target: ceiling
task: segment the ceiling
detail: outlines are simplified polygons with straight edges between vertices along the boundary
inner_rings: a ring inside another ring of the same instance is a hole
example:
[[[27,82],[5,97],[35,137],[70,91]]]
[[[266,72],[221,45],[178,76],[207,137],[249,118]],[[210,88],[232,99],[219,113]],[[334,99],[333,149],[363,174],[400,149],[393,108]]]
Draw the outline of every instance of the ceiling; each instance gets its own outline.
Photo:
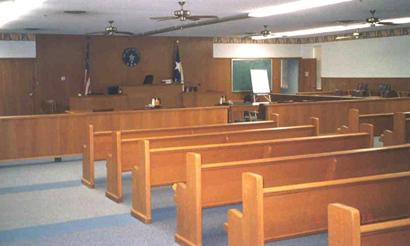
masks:
[[[193,21],[182,22],[177,20],[159,22],[148,18],[154,16],[166,16],[170,15],[179,8],[176,0],[47,0],[42,7],[15,21],[11,22],[0,28],[0,32],[26,32],[24,28],[41,28],[35,33],[69,34],[82,34],[104,30],[108,20],[113,20],[120,31],[127,31],[139,34],[170,27],[188,24]],[[194,27],[165,33],[156,34],[162,36],[232,36],[239,35],[249,32],[258,32],[263,29],[263,25],[268,25],[271,32],[281,32],[330,25],[334,25],[337,20],[364,20],[370,16],[369,9],[377,9],[376,16],[382,19],[410,16],[410,0],[356,0],[345,3],[276,16],[257,18],[249,18],[203,26]],[[244,15],[252,9],[294,1],[295,0],[186,0],[185,9],[189,9],[193,15],[216,15],[221,18],[228,18],[233,16]],[[84,10],[88,12],[83,15],[75,15],[62,13],[66,10]]]

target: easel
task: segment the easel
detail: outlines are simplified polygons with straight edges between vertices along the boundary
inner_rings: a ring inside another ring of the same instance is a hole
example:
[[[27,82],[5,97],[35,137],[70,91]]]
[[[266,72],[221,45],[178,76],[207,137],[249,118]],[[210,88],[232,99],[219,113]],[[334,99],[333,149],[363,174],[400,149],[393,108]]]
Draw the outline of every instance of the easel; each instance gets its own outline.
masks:
[[[253,102],[256,103],[256,100],[257,96],[261,96],[265,98],[264,99],[268,100],[266,101],[270,103],[272,102],[271,99],[271,95],[269,94],[253,93]]]

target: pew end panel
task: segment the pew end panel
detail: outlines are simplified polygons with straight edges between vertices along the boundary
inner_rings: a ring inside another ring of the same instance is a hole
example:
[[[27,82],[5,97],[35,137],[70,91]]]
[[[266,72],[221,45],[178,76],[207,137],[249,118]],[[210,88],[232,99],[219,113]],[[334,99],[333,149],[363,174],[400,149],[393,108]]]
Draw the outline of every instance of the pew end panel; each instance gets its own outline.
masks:
[[[148,224],[152,222],[151,199],[151,177],[150,160],[149,145],[149,141],[145,140],[139,140],[135,152],[135,153],[139,158],[132,170],[132,202],[131,215],[138,219],[144,223]]]
[[[186,183],[177,183],[175,194],[177,224],[176,229],[175,240],[182,245],[202,245],[202,219],[201,196],[201,180],[200,176],[201,168],[201,155],[194,153],[186,153]]]
[[[358,132],[360,127],[359,126],[359,111],[358,109],[350,108],[348,111],[348,121],[347,125],[343,125],[336,130],[337,133],[344,134]]]
[[[388,146],[407,143],[406,142],[406,117],[405,113],[399,112],[395,112],[393,118],[393,129],[392,131],[388,129],[384,131],[383,132],[381,136],[381,142],[382,140],[384,146]]]
[[[228,242],[230,246],[239,245],[235,243],[241,242],[240,245],[247,246],[259,246],[264,245],[264,232],[263,228],[264,224],[263,195],[263,178],[259,175],[247,172],[242,174],[242,188],[243,214],[237,210],[229,210],[228,214]],[[234,223],[231,226],[230,221]]]
[[[358,210],[354,208],[337,203],[333,203],[328,205],[328,242],[329,246],[360,246],[360,214]]]
[[[227,232],[228,240],[227,238],[228,244],[229,246],[234,245],[241,245],[244,243],[242,239],[242,232],[243,234],[242,228],[243,224],[242,222],[243,218],[243,214],[237,209],[228,209],[227,221],[224,225],[225,231]]]
[[[118,203],[122,201],[123,197],[122,188],[122,159],[121,131],[113,131],[112,134],[112,154],[108,154],[106,168],[107,185],[106,190],[106,196],[110,199]]]
[[[315,117],[311,117],[310,119],[311,123],[314,127],[314,136],[316,136],[320,135],[320,123],[319,118]]]
[[[361,123],[359,126],[359,131],[361,132],[365,132],[369,134],[368,137],[368,147],[373,147],[374,145],[374,125],[366,123]]]
[[[84,145],[83,146],[83,150],[82,171],[82,176],[81,180],[83,184],[90,188],[94,188],[95,186],[95,182],[94,151],[94,134],[93,125],[89,125],[88,128],[87,137]]]
[[[337,203],[333,203],[328,205],[328,246],[383,246],[387,245],[402,246],[407,246],[410,241],[410,217],[369,224],[361,225],[360,220],[360,211],[352,207]]]
[[[276,123],[276,127],[282,127],[282,125],[280,123],[280,115],[276,113],[272,113],[270,119],[272,121]]]

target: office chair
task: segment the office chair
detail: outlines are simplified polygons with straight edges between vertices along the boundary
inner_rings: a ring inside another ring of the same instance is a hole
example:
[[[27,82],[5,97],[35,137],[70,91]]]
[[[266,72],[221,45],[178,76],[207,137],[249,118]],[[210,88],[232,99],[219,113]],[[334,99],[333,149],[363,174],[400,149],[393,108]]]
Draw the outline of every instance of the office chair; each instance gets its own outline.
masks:
[[[151,84],[153,83],[154,76],[150,74],[148,75],[146,75],[143,82],[144,85]]]

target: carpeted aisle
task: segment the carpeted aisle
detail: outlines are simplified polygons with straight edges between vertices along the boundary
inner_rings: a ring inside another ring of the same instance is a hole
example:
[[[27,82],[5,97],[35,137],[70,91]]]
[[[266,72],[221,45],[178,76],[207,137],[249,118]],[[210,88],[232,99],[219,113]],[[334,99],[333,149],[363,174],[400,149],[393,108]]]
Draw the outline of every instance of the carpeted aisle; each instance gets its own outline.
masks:
[[[88,189],[80,183],[81,171],[81,158],[64,158],[63,162],[53,162],[53,160],[30,160],[1,164],[0,169],[0,245],[129,245],[178,245],[174,242],[175,224],[175,206],[173,202],[173,193],[170,187],[154,188],[153,193],[153,223],[147,226],[129,215],[131,199],[130,188],[131,179],[130,174],[124,174],[124,203],[117,204],[105,197],[105,162],[99,162],[96,166],[96,189]],[[226,212],[228,208],[241,206],[235,206],[205,209],[203,223],[203,233],[204,245],[226,245],[226,235],[223,229],[223,224],[226,220]],[[311,246],[326,245],[327,239],[325,233],[308,237],[281,241],[271,245],[285,246],[302,245]]]

